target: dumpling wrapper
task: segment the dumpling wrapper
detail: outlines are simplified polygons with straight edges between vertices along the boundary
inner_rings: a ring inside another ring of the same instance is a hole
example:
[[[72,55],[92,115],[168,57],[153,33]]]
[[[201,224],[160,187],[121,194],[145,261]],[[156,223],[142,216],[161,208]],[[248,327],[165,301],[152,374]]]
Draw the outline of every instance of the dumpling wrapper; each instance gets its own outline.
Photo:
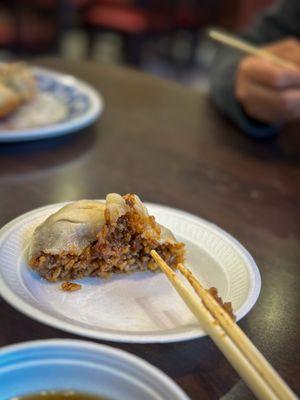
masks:
[[[29,248],[29,260],[36,258],[43,253],[55,255],[63,252],[67,252],[78,255],[91,243],[96,240],[97,233],[99,232],[105,223],[105,218],[104,214],[106,206],[103,202],[92,200],[80,200],[65,206],[50,216],[40,225],[35,230]]]

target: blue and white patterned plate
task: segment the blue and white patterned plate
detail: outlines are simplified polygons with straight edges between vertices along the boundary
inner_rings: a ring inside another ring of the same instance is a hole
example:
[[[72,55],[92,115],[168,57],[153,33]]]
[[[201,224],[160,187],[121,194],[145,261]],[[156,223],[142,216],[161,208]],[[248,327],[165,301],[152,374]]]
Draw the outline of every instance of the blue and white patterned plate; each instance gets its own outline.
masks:
[[[98,92],[88,85],[72,76],[56,72],[41,68],[33,68],[38,84],[39,92],[34,99],[21,107],[12,115],[0,122],[0,142],[23,141],[48,138],[66,134],[90,125],[99,116],[103,109],[103,100]]]

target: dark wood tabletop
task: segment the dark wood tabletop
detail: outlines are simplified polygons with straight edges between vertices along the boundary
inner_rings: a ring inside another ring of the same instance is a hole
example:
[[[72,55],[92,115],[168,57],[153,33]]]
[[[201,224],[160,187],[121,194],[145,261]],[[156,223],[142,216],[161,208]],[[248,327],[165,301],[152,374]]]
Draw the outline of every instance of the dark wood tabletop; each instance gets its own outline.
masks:
[[[289,127],[274,141],[256,142],[246,137],[216,112],[207,95],[170,82],[157,79],[131,70],[85,62],[71,62],[54,59],[40,60],[40,65],[67,72],[85,80],[101,91],[105,100],[105,110],[101,118],[92,126],[77,133],[56,139],[0,145],[0,226],[23,213],[46,204],[84,198],[103,198],[108,192],[138,193],[143,200],[167,205],[188,211],[215,223],[237,238],[251,252],[259,267],[262,278],[261,294],[256,305],[240,324],[247,334],[288,383],[296,393],[300,394],[300,296],[299,279],[300,257],[300,171],[299,164],[300,146],[299,125]],[[112,346],[126,350],[141,357],[161,369],[177,382],[192,399],[254,399],[252,394],[209,338],[205,338],[173,344],[129,344],[107,343]],[[0,300],[0,346],[23,341],[46,338],[66,338],[74,336],[30,319]]]

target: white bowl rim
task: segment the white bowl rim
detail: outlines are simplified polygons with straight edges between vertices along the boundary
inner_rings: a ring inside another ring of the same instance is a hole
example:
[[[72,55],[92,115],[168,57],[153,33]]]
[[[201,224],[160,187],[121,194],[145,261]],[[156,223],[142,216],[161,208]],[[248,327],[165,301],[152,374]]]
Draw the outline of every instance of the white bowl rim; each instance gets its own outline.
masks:
[[[171,394],[176,396],[175,398],[179,400],[189,400],[189,398],[179,386],[165,373],[145,360],[124,350],[112,347],[104,344],[100,344],[89,341],[77,339],[41,339],[11,344],[0,348],[0,358],[16,353],[29,350],[44,349],[48,347],[54,347],[75,349],[84,352],[85,350],[89,350],[93,352],[93,354],[101,354],[108,355],[122,361],[130,364],[150,376],[154,380],[159,381],[161,385],[165,387]],[[1,373],[1,360],[0,362],[0,375]],[[16,360],[14,357],[13,361],[15,364]]]

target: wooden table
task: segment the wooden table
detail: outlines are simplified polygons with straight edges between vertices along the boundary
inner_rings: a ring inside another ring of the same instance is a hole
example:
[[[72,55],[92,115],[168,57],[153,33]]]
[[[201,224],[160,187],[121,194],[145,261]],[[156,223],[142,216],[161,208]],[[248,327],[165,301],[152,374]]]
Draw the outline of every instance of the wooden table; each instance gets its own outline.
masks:
[[[217,114],[206,95],[169,82],[156,79],[133,71],[90,63],[53,60],[43,60],[42,65],[71,73],[89,82],[103,93],[106,105],[102,118],[90,128],[76,134],[60,138],[29,143],[0,144],[0,225],[5,224],[22,213],[47,204],[82,198],[102,198],[109,192],[137,192],[143,200],[169,205],[191,212],[217,224],[235,236],[254,256],[262,274],[262,289],[260,297],[254,308],[239,324],[296,392],[300,394],[300,316],[300,299],[299,276],[300,260],[299,165],[300,143],[298,129],[289,129],[274,142],[257,143],[245,137]],[[138,345],[108,343],[142,357],[165,372],[177,382],[192,399],[254,399],[251,393],[208,337],[182,343]],[[41,324],[21,314],[0,299],[0,346],[35,339],[75,336]]]

